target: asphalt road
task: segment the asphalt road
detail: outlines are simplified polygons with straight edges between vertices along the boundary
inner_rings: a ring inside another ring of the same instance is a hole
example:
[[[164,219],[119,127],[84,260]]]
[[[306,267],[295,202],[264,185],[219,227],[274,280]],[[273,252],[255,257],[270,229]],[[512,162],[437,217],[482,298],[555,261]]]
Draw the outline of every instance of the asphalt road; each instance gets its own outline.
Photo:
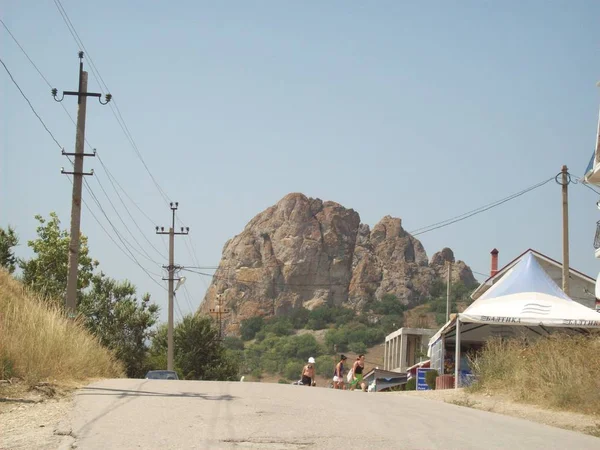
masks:
[[[519,419],[431,400],[389,393],[368,393],[276,384],[115,379],[92,384],[78,392],[71,416],[61,426],[63,434],[72,431],[63,447],[89,450],[122,449],[333,449],[337,450],[412,449],[529,449],[600,449],[600,439]]]

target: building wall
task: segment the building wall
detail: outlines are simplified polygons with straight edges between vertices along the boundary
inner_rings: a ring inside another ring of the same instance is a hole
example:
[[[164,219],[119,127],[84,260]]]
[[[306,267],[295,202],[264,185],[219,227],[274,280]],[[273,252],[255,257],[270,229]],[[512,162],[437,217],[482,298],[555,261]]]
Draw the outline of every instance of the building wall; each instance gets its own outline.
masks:
[[[576,277],[571,274],[569,281],[570,292],[569,295],[573,300],[583,305],[592,309],[595,309],[595,282],[589,281],[585,281],[578,277]],[[543,260],[537,258],[537,260],[543,268],[558,286],[562,288],[562,269]]]

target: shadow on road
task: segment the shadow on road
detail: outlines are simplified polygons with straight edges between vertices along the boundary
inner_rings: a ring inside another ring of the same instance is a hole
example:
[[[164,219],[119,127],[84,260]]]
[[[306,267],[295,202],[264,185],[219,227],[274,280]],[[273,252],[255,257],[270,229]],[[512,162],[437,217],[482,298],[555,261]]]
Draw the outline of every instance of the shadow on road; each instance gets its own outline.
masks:
[[[172,393],[166,393],[147,391],[136,390],[118,389],[94,387],[86,387],[81,389],[78,395],[85,395],[114,396],[122,398],[127,397],[144,397],[189,398],[199,398],[205,400],[211,400],[230,401],[236,398],[228,394],[222,395],[213,395],[201,393],[184,392]]]

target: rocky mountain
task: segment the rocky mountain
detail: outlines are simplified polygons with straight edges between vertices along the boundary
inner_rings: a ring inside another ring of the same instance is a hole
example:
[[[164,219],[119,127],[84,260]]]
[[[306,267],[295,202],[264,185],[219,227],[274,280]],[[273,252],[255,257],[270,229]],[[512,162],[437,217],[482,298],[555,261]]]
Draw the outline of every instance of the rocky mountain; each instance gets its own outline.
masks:
[[[226,242],[220,263],[200,309],[203,313],[214,307],[218,298],[231,312],[228,328],[233,332],[241,320],[258,315],[266,316],[285,314],[302,307],[310,309],[324,304],[342,305],[359,309],[387,294],[395,294],[402,303],[411,306],[421,303],[427,296],[434,282],[447,276],[446,261],[453,261],[452,280],[472,285],[476,282],[469,267],[462,261],[455,262],[453,251],[448,248],[434,254],[430,261],[421,243],[402,228],[401,219],[386,216],[371,230],[368,225],[360,223],[359,214],[334,202],[311,198],[299,193],[292,193],[253,218],[240,234]]]

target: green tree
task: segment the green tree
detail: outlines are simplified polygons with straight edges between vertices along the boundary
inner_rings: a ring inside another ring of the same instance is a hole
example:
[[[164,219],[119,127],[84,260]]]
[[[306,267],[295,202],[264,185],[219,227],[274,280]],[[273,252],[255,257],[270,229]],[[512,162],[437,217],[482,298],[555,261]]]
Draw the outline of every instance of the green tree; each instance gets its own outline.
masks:
[[[8,226],[7,230],[0,228],[0,267],[5,268],[8,272],[12,274],[16,268],[17,260],[12,249],[14,247],[18,245],[18,237],[14,229],[10,226]]]
[[[256,316],[248,319],[242,320],[240,326],[240,332],[242,339],[246,341],[253,339],[256,335],[263,327],[264,323],[264,319],[260,316]]]
[[[19,265],[23,272],[22,280],[25,285],[47,298],[55,300],[61,300],[65,298],[67,280],[69,245],[70,239],[68,231],[60,229],[60,221],[56,213],[51,212],[48,221],[40,215],[34,216],[39,223],[37,230],[37,239],[28,241],[28,245],[36,255],[28,260],[19,260]],[[81,234],[79,253],[78,289],[80,297],[82,291],[89,286],[93,275],[93,271],[99,263],[91,259],[88,254],[87,238]]]
[[[102,272],[93,276],[91,280],[92,285],[90,290],[82,295],[77,309],[84,318],[85,324],[99,339],[102,344],[115,352],[115,355],[124,363],[128,377],[142,377],[146,369],[147,342],[153,335],[152,328],[158,320],[158,306],[150,302],[150,295],[145,293],[139,301],[136,296],[136,287],[128,281],[117,281],[106,276]]]
[[[402,316],[406,310],[406,306],[400,302],[400,301],[395,295],[391,294],[385,294],[381,299],[381,300],[371,305],[371,309],[375,314],[388,315]]]
[[[174,359],[175,367],[183,379],[214,380],[237,380],[239,368],[239,362],[235,357],[236,353],[227,351],[218,339],[218,331],[213,322],[209,317],[189,314],[183,317],[182,322],[178,323],[174,330]],[[163,362],[167,351],[167,327],[164,323],[159,328],[157,333],[153,340],[150,352],[152,362]],[[163,365],[155,368],[164,368]]]

